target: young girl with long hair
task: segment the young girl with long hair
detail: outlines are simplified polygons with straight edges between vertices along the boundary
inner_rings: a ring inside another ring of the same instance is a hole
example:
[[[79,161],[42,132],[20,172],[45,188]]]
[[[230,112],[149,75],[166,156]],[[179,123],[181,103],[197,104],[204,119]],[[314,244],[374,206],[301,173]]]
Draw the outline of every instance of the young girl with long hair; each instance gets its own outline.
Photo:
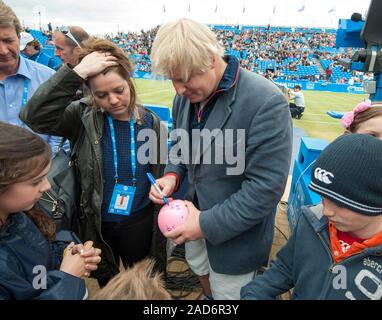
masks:
[[[51,188],[47,177],[51,164],[51,153],[49,145],[38,136],[23,128],[0,122],[0,268],[0,299],[14,299],[18,300],[33,299],[82,299],[86,298],[87,293],[83,277],[88,276],[90,272],[96,269],[100,259],[100,250],[93,248],[91,242],[74,245],[78,240],[74,234],[63,230],[57,236],[53,220],[40,210],[36,204],[44,192]]]

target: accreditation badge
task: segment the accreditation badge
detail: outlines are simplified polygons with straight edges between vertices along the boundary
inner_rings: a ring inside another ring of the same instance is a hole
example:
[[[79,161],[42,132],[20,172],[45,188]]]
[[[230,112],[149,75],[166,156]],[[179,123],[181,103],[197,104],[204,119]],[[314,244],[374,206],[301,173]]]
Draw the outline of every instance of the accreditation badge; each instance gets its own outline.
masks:
[[[133,202],[135,193],[136,191],[136,187],[117,184],[114,187],[114,188],[109,208],[108,212],[112,214],[116,214],[120,215],[129,216]]]

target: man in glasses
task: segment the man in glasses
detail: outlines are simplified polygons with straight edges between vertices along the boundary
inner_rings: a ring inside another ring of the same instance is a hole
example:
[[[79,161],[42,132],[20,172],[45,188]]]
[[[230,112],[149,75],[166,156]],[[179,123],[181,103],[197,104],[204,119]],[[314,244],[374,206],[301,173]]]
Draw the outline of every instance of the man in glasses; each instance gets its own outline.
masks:
[[[53,35],[53,40],[56,48],[55,55],[61,59],[62,63],[67,63],[75,67],[78,63],[78,58],[80,50],[83,45],[83,42],[89,38],[89,34],[82,28],[78,26],[62,26],[55,31]]]

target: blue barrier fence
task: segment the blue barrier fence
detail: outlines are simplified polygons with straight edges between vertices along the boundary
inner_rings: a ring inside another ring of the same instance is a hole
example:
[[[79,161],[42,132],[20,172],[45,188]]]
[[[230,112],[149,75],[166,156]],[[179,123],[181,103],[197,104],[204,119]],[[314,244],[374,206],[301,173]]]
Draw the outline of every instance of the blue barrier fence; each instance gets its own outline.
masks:
[[[298,156],[294,164],[291,187],[288,202],[288,211],[287,209],[288,218],[291,230],[293,230],[301,213],[301,207],[304,205],[311,205],[318,204],[321,200],[319,195],[309,190],[308,186],[310,182],[313,163],[324,148],[328,145],[328,141],[316,138],[302,137]]]
[[[137,71],[133,73],[132,77],[135,78],[139,79],[154,80],[162,80],[165,78],[156,76],[154,74],[146,72]]]
[[[214,30],[230,31],[234,32],[238,34],[242,31],[248,31],[255,30],[275,32],[279,31],[284,32],[288,32],[292,33],[292,32],[315,33],[327,33],[336,34],[337,30],[332,28],[318,28],[296,27],[284,27],[278,26],[256,25],[218,25],[210,24],[209,27]]]
[[[335,92],[346,93],[365,94],[362,84],[350,85],[343,84],[339,84],[324,82],[320,82],[298,81],[281,81],[275,80],[275,82],[280,85],[285,85],[289,88],[293,88],[296,85],[300,85],[303,90],[326,91]]]
[[[334,92],[347,93],[364,94],[364,90],[362,85],[360,84],[351,85],[330,83],[326,82],[320,82],[298,81],[283,81],[275,80],[275,82],[280,85],[285,85],[289,88],[293,88],[296,85],[300,85],[303,91],[304,90],[325,91]],[[165,78],[154,76],[153,74],[145,72],[134,72],[133,77],[139,79],[158,80],[162,80]]]

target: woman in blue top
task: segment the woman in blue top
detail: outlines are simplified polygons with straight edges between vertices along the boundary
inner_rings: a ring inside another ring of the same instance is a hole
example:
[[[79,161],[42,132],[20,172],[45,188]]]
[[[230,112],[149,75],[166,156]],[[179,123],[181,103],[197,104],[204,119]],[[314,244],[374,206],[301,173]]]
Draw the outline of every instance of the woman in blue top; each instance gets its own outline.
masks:
[[[74,245],[77,239],[73,233],[62,231],[56,235],[54,222],[49,217],[39,210],[36,204],[43,192],[49,190],[50,186],[47,176],[51,163],[51,153],[49,145],[38,136],[23,128],[0,122],[0,269],[0,299],[86,299],[87,293],[84,281],[81,277],[89,276],[90,271],[95,270],[100,260],[100,250],[93,248],[91,241],[83,245]]]
[[[53,132],[70,140],[72,145],[76,144],[76,164],[78,183],[81,189],[79,208],[79,234],[82,239],[90,239],[102,250],[103,256],[98,270],[91,275],[98,279],[101,286],[105,285],[109,279],[119,272],[119,260],[127,267],[149,256],[154,256],[160,271],[165,271],[166,254],[165,249],[166,240],[158,231],[156,216],[158,211],[149,199],[150,182],[146,176],[146,172],[152,172],[156,178],[162,174],[165,153],[160,151],[167,151],[167,133],[157,116],[137,103],[135,87],[131,77],[133,70],[131,63],[121,48],[107,40],[92,39],[88,41],[80,58],[81,62],[73,68],[67,64],[63,65],[58,72],[39,88],[26,105],[20,116],[26,124],[38,132]],[[83,84],[88,88],[89,96],[80,100],[73,101],[76,92]]]

